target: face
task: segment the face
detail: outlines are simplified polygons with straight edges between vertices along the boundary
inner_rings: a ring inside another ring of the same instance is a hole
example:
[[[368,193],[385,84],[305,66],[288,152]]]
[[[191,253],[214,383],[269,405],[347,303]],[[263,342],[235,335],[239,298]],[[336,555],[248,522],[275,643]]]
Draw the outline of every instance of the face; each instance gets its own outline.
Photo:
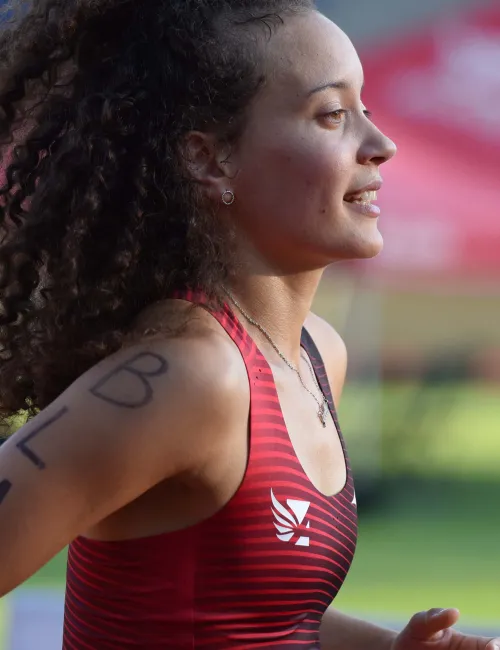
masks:
[[[362,102],[363,70],[358,56],[348,37],[334,24],[319,13],[312,12],[286,20],[266,45],[267,81],[250,107],[247,127],[241,139],[232,150],[226,177],[215,182],[214,195],[219,197],[225,188],[232,190],[236,198],[232,206],[221,209],[237,226],[247,246],[283,270],[318,268],[338,260],[372,257],[380,252],[383,242],[378,227],[377,208],[369,201],[373,196],[360,194],[365,188],[376,189],[381,180],[380,167],[395,154],[395,145],[376,128]]]

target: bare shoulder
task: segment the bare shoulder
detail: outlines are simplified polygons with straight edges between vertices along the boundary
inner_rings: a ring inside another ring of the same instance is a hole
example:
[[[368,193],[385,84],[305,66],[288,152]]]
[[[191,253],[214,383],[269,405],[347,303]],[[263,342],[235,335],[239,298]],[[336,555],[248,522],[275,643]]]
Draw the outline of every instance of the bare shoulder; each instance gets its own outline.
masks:
[[[127,439],[126,433],[134,429],[136,441],[149,457],[159,454],[165,459],[155,475],[151,477],[151,483],[194,468],[203,463],[205,455],[215,445],[225,443],[223,438],[244,410],[249,387],[244,364],[238,351],[228,337],[211,328],[197,328],[177,337],[156,339],[144,342],[122,351],[95,367],[69,390],[67,399],[75,404],[87,404],[93,419],[98,418],[103,431],[103,423],[107,423],[106,431],[119,430],[122,439]],[[148,466],[155,467],[154,461]]]
[[[325,320],[314,313],[310,312],[305,322],[305,326],[313,339],[323,359],[335,402],[338,406],[341,397],[346,375],[348,357],[345,342],[335,328]]]
[[[139,397],[141,384],[144,392],[143,401],[153,402],[155,397],[160,397],[156,405],[162,408],[165,404],[164,398],[173,391],[182,403],[186,401],[192,404],[211,403],[218,395],[226,399],[230,396],[235,398],[245,385],[245,368],[241,355],[234,344],[226,334],[209,327],[198,327],[188,330],[180,336],[157,338],[144,341],[107,360],[94,369],[88,378],[88,383],[92,384],[94,376],[100,376],[104,371],[105,377],[100,381],[106,381],[108,376],[105,371],[109,368],[109,372],[122,377],[128,373],[131,380],[135,379]],[[153,391],[152,383],[156,380],[157,386]]]
[[[186,400],[194,406],[195,400],[200,407],[204,402],[215,407],[219,398],[225,401],[249,394],[247,373],[241,354],[234,343],[212,315],[202,307],[175,300],[160,306],[156,314],[152,313],[152,324],[158,318],[164,318],[175,327],[180,324],[181,334],[174,336],[164,336],[159,329],[157,335],[142,341],[134,347],[140,347],[148,355],[156,355],[168,365],[164,380],[171,385],[171,389],[182,394],[182,401]],[[135,356],[132,348],[129,353]]]

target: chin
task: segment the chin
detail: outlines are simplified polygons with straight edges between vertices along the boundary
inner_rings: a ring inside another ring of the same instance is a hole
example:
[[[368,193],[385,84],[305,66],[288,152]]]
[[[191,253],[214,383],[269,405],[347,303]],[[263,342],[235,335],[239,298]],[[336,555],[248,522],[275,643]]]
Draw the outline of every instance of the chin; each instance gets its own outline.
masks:
[[[382,239],[379,242],[368,245],[360,249],[359,254],[355,259],[371,259],[376,257],[382,252],[384,244]]]
[[[338,260],[367,260],[377,257],[382,251],[384,246],[384,242],[382,234],[379,229],[378,218],[366,218],[354,221],[352,219],[346,220],[337,218],[334,220],[335,226],[329,233],[323,235],[323,243],[328,247],[328,256],[333,257]]]
[[[358,239],[349,242],[345,242],[341,249],[337,249],[336,254],[337,259],[348,260],[367,260],[377,257],[382,252],[384,244],[382,236],[379,233],[377,237]]]

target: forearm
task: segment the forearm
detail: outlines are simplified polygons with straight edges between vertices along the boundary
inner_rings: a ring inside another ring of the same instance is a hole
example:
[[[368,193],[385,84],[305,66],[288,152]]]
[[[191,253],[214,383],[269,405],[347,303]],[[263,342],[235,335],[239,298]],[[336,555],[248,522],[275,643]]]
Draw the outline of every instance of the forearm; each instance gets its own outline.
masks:
[[[379,627],[370,623],[347,616],[330,607],[324,615],[321,626],[321,650],[390,650],[397,633],[393,631]]]

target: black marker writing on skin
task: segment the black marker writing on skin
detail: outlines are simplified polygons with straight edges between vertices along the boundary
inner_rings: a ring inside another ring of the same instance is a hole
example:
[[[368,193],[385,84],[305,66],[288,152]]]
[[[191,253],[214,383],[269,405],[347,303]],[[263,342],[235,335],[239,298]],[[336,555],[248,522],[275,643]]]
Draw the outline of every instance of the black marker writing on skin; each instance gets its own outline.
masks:
[[[12,483],[8,480],[4,480],[0,482],[0,506],[10,491],[12,487]]]
[[[143,352],[136,355],[131,359],[120,365],[106,375],[96,384],[90,389],[91,394],[100,399],[115,406],[133,409],[144,407],[152,401],[153,393],[153,389],[149,379],[164,375],[168,369],[168,363],[164,358],[156,354],[148,352]],[[136,379],[136,383],[140,390],[135,396],[119,397],[111,395],[113,387],[113,380],[116,381],[125,374],[130,375]]]
[[[53,424],[69,411],[67,407],[64,407],[48,420],[41,424],[18,442],[17,442],[16,446],[26,458],[32,462],[40,471],[46,468],[46,464],[27,444]]]

